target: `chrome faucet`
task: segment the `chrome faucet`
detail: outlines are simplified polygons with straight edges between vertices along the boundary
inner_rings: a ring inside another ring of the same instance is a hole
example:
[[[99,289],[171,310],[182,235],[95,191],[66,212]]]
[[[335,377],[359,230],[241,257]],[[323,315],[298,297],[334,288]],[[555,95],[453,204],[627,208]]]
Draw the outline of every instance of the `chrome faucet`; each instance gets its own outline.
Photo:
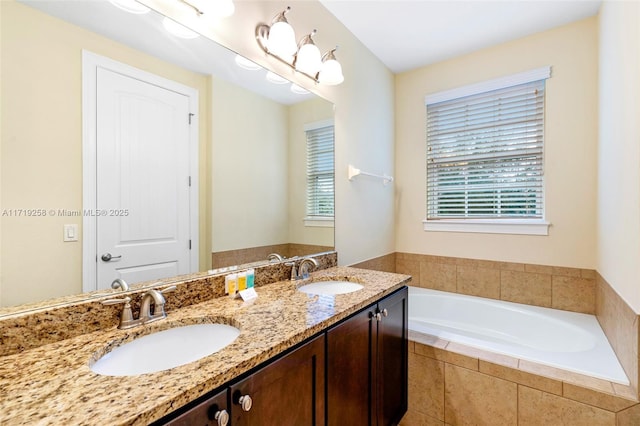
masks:
[[[176,286],[171,286],[161,290],[149,289],[143,294],[139,317],[135,320],[131,306],[131,298],[127,296],[121,299],[110,299],[100,302],[105,305],[119,304],[123,302],[124,306],[120,318],[119,329],[127,329],[161,319],[166,318],[166,313],[164,307],[166,300],[162,294],[176,290]],[[151,315],[151,306],[152,302],[154,306],[153,313]]]
[[[271,262],[272,261],[276,261],[278,262],[283,260],[284,259],[283,256],[282,256],[277,253],[272,253],[267,256],[267,260]]]
[[[312,265],[315,270],[319,265],[318,261],[314,258],[310,257],[307,257],[301,260],[299,267],[299,271],[298,272],[301,279],[305,279],[309,278],[309,267]]]
[[[166,318],[166,314],[164,307],[166,300],[162,293],[173,291],[177,288],[172,286],[160,291],[153,289],[148,290],[143,296],[141,304],[139,319],[142,323],[146,323]],[[152,315],[151,311],[151,303],[153,303],[154,308]]]
[[[289,262],[285,263],[286,266],[290,266],[292,267],[290,279],[293,281],[298,280],[309,278],[309,268],[311,264],[316,269],[319,265],[317,260],[311,257],[304,257],[300,262],[299,266],[296,268],[295,259],[293,262]]]

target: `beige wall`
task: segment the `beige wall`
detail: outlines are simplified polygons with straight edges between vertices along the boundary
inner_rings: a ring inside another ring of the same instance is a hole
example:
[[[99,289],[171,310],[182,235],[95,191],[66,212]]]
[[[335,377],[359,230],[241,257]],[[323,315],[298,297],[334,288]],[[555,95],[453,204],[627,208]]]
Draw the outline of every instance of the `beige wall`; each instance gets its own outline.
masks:
[[[289,174],[288,178],[289,186],[288,220],[289,238],[290,243],[334,246],[334,227],[323,227],[305,226],[303,219],[306,215],[306,173],[307,169],[305,124],[309,124],[321,121],[333,119],[333,105],[322,98],[318,98],[296,104],[289,107]]]
[[[81,50],[85,49],[195,88],[200,92],[200,114],[207,116],[208,78],[171,65],[12,1],[1,1],[0,5],[1,15],[0,51],[2,72],[0,102],[2,106],[0,167],[2,178],[1,196],[3,209],[82,209],[81,102]],[[2,271],[0,279],[0,305],[5,306],[81,292],[82,242],[62,242],[63,225],[73,223],[82,226],[82,217],[6,217],[1,217],[2,241],[0,256]],[[207,191],[206,171],[208,130],[207,120],[200,120],[200,188],[202,201]],[[200,231],[207,231],[207,202],[200,201]],[[210,262],[206,253],[210,253],[209,238],[201,238],[201,264]]]
[[[212,104],[211,111],[212,133],[212,223],[213,227],[212,246],[214,252],[291,243],[334,246],[334,228],[305,227],[303,221],[306,202],[306,141],[304,129],[305,124],[333,118],[333,105],[320,97],[289,106],[278,103],[212,76]],[[230,158],[243,159],[242,161],[229,161]]]
[[[597,268],[599,272],[614,289],[636,312],[640,313],[640,97],[640,2],[615,2],[605,1],[601,8],[599,19],[599,37],[600,59],[599,91],[600,101],[599,117],[598,184],[598,224],[597,229],[598,241]]]
[[[288,157],[288,107],[216,78],[212,78],[212,106],[211,110],[212,132],[212,220],[212,251],[222,251],[284,243],[288,243],[288,175],[287,171]]]
[[[394,174],[394,75],[329,12],[317,1],[298,1],[293,3],[282,1],[235,1],[236,9],[234,15],[213,26],[189,13],[180,13],[178,2],[170,3],[159,0],[141,0],[141,2],[194,28],[223,45],[286,77],[335,104],[336,159],[336,248],[339,253],[339,264],[346,265],[394,252],[394,186],[384,186],[379,182],[365,180],[349,182],[347,178],[347,167],[350,162],[365,171]],[[334,87],[318,86],[306,78],[294,75],[289,68],[266,56],[258,46],[255,39],[255,27],[260,23],[269,23],[274,16],[289,5],[293,6],[288,18],[301,36],[302,31],[317,28],[319,33],[314,39],[322,52],[339,45],[337,56],[343,67],[346,82]]]
[[[595,268],[597,116],[597,19],[591,18],[582,21],[408,72],[396,75],[396,154],[397,193],[396,251],[401,252],[587,268]],[[525,236],[490,234],[426,232],[422,229],[426,206],[425,136],[426,120],[424,97],[428,94],[533,69],[552,65],[552,77],[547,81],[545,127],[545,196],[547,220],[552,224],[548,236]]]

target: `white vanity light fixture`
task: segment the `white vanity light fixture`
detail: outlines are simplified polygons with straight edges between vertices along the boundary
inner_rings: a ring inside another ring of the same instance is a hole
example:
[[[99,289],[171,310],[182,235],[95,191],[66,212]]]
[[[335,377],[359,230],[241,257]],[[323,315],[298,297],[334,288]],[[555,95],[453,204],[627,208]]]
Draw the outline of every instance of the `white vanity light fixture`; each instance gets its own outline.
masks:
[[[319,72],[322,65],[322,59],[320,51],[313,41],[312,37],[318,32],[314,29],[311,33],[303,37],[300,41],[298,51],[295,57],[294,65],[296,70],[311,76],[315,76]]]
[[[150,12],[150,8],[140,3],[135,0],[110,0],[111,4],[120,9],[129,13],[136,14],[145,14]]]
[[[344,78],[341,65],[336,59],[334,53],[337,49],[337,46],[335,49],[331,50],[324,55],[322,59],[322,65],[319,73],[318,74],[318,79],[321,84],[332,85],[337,85],[343,82]]]
[[[288,22],[284,15],[292,9],[288,6],[287,9],[275,16],[270,25],[260,24],[256,27],[256,38],[259,45],[264,52],[286,64],[297,72],[310,78],[317,83],[328,85],[336,85],[342,83],[344,79],[341,66],[334,55],[337,48],[320,55],[320,51],[314,42],[312,37],[318,32],[314,29],[310,34],[306,35],[296,45],[295,38],[295,33],[292,26]]]
[[[265,49],[272,54],[280,58],[290,65],[293,63],[294,56],[297,51],[297,47],[294,29],[288,22],[285,15],[292,9],[289,7],[274,17],[270,27],[265,26],[267,30],[264,36]]]

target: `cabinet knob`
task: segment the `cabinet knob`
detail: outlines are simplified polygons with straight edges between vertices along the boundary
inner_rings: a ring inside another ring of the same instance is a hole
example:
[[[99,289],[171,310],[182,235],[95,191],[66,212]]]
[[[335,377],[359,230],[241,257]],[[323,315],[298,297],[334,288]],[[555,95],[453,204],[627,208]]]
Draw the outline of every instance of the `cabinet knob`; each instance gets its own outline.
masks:
[[[243,395],[239,397],[238,403],[243,411],[248,412],[252,407],[252,398],[248,395]]]
[[[217,420],[217,425],[220,426],[227,426],[229,421],[229,415],[227,411],[223,409],[223,410],[215,412],[214,419]]]
[[[385,317],[389,316],[388,315],[388,310],[385,308],[384,310],[383,308],[382,315]]]
[[[375,314],[375,317],[377,321],[381,321],[382,319],[382,314],[378,312],[378,313]]]

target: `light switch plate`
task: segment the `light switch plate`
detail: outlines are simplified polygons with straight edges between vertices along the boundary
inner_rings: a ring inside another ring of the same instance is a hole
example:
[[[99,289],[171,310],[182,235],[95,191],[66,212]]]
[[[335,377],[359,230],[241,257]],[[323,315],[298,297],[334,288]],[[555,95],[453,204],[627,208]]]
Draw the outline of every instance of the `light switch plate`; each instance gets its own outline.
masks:
[[[76,224],[65,224],[64,226],[63,241],[65,242],[69,242],[78,241],[78,225]]]

